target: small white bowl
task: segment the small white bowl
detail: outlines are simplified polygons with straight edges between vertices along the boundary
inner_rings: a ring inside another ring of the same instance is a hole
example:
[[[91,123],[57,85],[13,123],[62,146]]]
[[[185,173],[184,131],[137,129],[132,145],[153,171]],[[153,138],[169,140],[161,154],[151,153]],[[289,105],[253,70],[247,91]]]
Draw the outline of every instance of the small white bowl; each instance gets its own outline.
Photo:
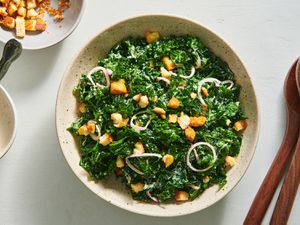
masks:
[[[34,32],[31,33],[27,32],[24,38],[16,38],[15,33],[15,30],[6,29],[2,26],[0,26],[0,40],[4,43],[13,38],[15,38],[22,44],[23,49],[33,50],[46,48],[54,45],[58,43],[66,38],[72,33],[79,23],[83,13],[85,4],[85,0],[70,0],[71,5],[64,13],[64,18],[60,23],[55,22],[53,17],[50,17],[46,12],[44,18],[47,22],[47,27],[45,31],[40,33]],[[54,5],[55,1],[50,2]]]
[[[16,114],[16,110],[13,102],[11,98],[5,89],[0,85],[0,158],[1,158],[7,153],[11,146],[14,140],[16,135],[17,119]]]

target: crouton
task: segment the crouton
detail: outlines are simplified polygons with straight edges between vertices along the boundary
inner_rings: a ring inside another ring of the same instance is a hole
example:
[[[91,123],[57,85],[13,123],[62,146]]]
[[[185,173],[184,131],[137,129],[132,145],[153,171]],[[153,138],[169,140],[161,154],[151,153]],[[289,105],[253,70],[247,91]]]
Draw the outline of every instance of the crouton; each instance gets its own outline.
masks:
[[[233,128],[237,131],[241,131],[246,129],[247,128],[247,124],[246,120],[241,120],[236,122],[235,121]]]
[[[204,125],[206,121],[206,118],[203,116],[197,116],[193,117],[190,117],[190,124],[188,124],[192,127],[199,127]]]
[[[143,94],[138,94],[134,96],[133,95],[133,100],[137,102],[139,102],[142,95]]]
[[[144,188],[144,184],[142,183],[137,183],[135,184],[131,184],[132,191],[136,193],[141,192],[139,191],[143,191]]]
[[[46,24],[45,20],[41,19],[37,19],[36,22],[35,29],[38,31],[42,31],[46,30]]]
[[[87,111],[86,108],[86,104],[82,102],[79,104],[79,110],[81,113],[85,113]]]
[[[147,31],[145,34],[145,38],[147,43],[149,44],[157,41],[158,39],[159,41],[160,36],[158,32],[151,32]]]
[[[125,81],[124,80],[120,80],[118,81],[112,81],[110,85],[110,93],[113,94],[125,94],[127,93],[127,89],[125,83]]]
[[[202,180],[204,184],[205,182],[205,184],[208,183],[210,179],[209,176],[204,176]]]
[[[95,132],[96,127],[96,123],[93,121],[89,121],[87,124],[87,128],[90,134],[94,134]]]
[[[188,116],[182,112],[181,113],[180,117],[178,117],[177,121],[180,126],[182,129],[186,129],[189,125],[190,124],[190,120],[189,116]]]
[[[147,107],[147,106],[149,103],[148,97],[146,96],[141,96],[139,101],[138,104],[141,108],[143,108]]]
[[[124,161],[121,157],[117,157],[116,163],[116,167],[119,168],[121,168],[125,166],[125,162]]]
[[[169,72],[170,71],[171,71],[175,69],[176,67],[176,66],[171,60],[168,56],[164,56],[162,59],[162,61]]]
[[[135,146],[134,151],[133,149],[134,154],[143,154],[145,152],[144,147],[142,143],[143,142],[137,141],[139,142],[136,142],[134,146]]]
[[[38,14],[35,9],[29,9],[27,12],[26,18],[27,17],[29,19],[33,19],[37,17]]]
[[[232,168],[236,163],[236,161],[234,157],[230,156],[226,156],[225,159],[225,166],[228,168]]]
[[[177,121],[178,116],[175,114],[171,114],[170,113],[168,122],[171,123],[176,123]]]
[[[26,17],[26,12],[27,12],[26,8],[22,7],[19,7],[17,12],[19,16],[24,17]]]
[[[11,29],[15,28],[15,19],[13,17],[7,16],[2,20],[2,24],[6,27]]]
[[[168,79],[169,80],[171,80],[171,76],[172,76],[171,72],[170,72],[163,67],[160,68],[161,76]]]
[[[22,17],[18,16],[15,21],[16,25],[16,36],[19,37],[24,37],[25,35],[25,19]]]
[[[106,133],[100,137],[99,142],[101,145],[106,146],[110,144],[111,142],[112,144],[113,139],[111,135],[107,133]]]
[[[195,130],[189,126],[185,129],[185,135],[190,142],[193,142],[195,138],[196,134]]]
[[[209,96],[208,91],[205,87],[202,87],[201,90],[204,95],[204,96],[208,97]]]
[[[17,6],[13,3],[11,4],[10,4],[7,10],[8,14],[11,16],[18,10]]]
[[[7,10],[6,12],[6,7],[0,7],[0,16],[5,17],[8,15]]]
[[[86,124],[82,125],[78,130],[78,134],[84,136],[90,135],[89,134],[88,128]]]
[[[10,0],[0,0],[1,3],[8,4]]]
[[[166,112],[163,108],[157,107],[156,107],[152,110],[157,114],[159,114],[162,119],[166,119]]]
[[[33,9],[37,7],[36,0],[27,0],[26,4],[27,2],[26,7],[28,10]]]
[[[164,155],[162,159],[165,164],[166,168],[170,166],[174,161],[174,159],[173,155],[167,154],[165,155]]]
[[[30,31],[36,31],[36,20],[25,20],[25,30]]]
[[[127,125],[129,120],[127,117],[127,119],[123,119],[122,115],[118,113],[112,113],[111,116],[111,120],[112,118],[115,127],[120,128],[121,128]]]
[[[167,105],[169,108],[176,109],[179,107],[180,103],[180,102],[176,97],[172,97],[169,101]]]
[[[175,198],[176,201],[187,201],[189,198],[189,194],[187,192],[183,191],[176,191]]]

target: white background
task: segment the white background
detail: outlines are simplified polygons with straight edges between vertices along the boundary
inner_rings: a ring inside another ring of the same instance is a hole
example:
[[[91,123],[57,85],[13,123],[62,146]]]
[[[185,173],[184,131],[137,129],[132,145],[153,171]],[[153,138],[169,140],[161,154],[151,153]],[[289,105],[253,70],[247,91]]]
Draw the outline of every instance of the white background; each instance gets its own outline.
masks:
[[[254,0],[250,1],[232,0],[223,1],[211,0],[135,0],[88,0],[81,23],[71,36],[61,43],[51,48],[37,51],[24,51],[22,55],[13,65],[6,76],[1,82],[11,95],[17,107],[19,124],[17,136],[14,145],[5,157],[0,160],[0,225],[7,225],[100,224],[106,225],[129,224],[141,224],[146,225],[161,224],[172,225],[191,224],[230,225],[241,224],[260,185],[280,145],[285,127],[285,107],[282,89],[285,75],[293,61],[300,56],[300,0]],[[129,16],[141,15],[145,13],[167,13],[183,16],[197,21],[213,30],[228,42],[243,60],[252,77],[259,101],[261,116],[261,126],[259,142],[252,162],[244,177],[234,190],[222,200],[207,209],[191,215],[174,218],[156,218],[137,215],[111,205],[98,197],[87,189],[73,174],[62,154],[57,140],[55,128],[55,103],[57,90],[64,71],[71,58],[86,41],[97,32]],[[299,193],[288,224],[299,225],[300,198]],[[270,209],[263,224],[267,224],[271,215]],[[1,53],[4,45],[0,44]]]

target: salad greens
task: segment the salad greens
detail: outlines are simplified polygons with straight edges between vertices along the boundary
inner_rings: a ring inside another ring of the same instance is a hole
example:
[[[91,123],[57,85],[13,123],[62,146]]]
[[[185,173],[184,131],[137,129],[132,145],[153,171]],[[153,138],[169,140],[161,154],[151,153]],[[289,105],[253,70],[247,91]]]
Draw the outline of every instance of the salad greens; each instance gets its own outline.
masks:
[[[80,115],[68,130],[74,134],[79,143],[81,157],[80,164],[90,175],[94,180],[101,180],[116,174],[132,193],[134,199],[147,202],[151,201],[160,202],[172,199],[179,201],[193,200],[206,189],[215,184],[222,186],[226,184],[226,171],[235,164],[235,158],[241,149],[242,135],[240,131],[246,128],[246,118],[242,111],[239,101],[240,87],[234,83],[234,75],[227,64],[205,47],[198,38],[190,36],[178,36],[160,37],[157,32],[147,32],[146,38],[127,38],[113,47],[105,59],[100,59],[96,68],[86,74],[82,74],[79,84],[74,88],[74,93],[78,99]]]

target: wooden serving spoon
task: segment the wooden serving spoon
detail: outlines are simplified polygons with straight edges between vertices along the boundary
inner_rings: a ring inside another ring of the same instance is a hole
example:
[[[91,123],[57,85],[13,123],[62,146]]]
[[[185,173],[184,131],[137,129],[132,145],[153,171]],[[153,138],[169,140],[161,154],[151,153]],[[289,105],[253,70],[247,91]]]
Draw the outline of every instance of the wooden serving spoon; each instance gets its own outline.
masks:
[[[265,178],[258,191],[246,217],[244,221],[244,225],[259,225],[261,224],[267,209],[271,201],[277,187],[284,173],[284,171],[289,160],[292,156],[294,152],[294,147],[297,141],[299,135],[300,117],[300,100],[295,79],[295,72],[298,59],[292,66],[287,74],[284,85],[284,92],[287,108],[287,124],[285,133],[283,141],[273,162]]]
[[[295,150],[290,166],[286,175],[274,210],[273,213],[270,224],[275,225],[287,224],[288,220],[293,204],[294,200],[296,196],[300,180],[300,133],[299,131],[297,144]],[[295,82],[297,82],[298,91],[298,100],[300,97],[300,60],[298,59],[295,76]],[[297,107],[300,108],[300,103]],[[297,98],[295,95],[294,98]]]

